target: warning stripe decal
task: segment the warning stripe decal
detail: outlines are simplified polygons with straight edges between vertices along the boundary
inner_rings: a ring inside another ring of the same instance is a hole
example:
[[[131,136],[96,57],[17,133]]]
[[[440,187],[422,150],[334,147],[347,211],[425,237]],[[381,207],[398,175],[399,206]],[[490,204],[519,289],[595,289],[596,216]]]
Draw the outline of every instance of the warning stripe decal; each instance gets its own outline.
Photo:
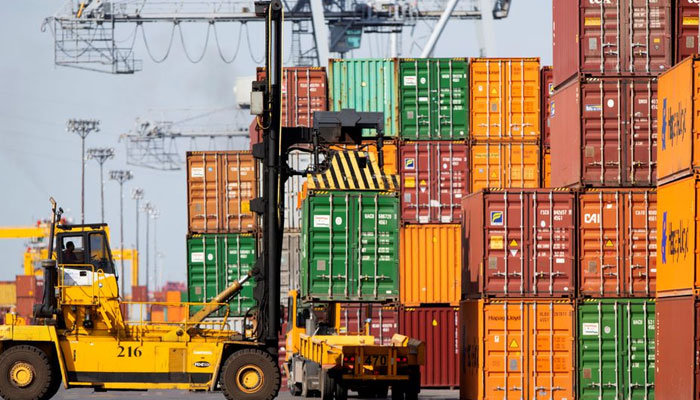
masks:
[[[307,174],[308,190],[366,190],[397,191],[399,187],[399,180],[397,175],[387,175],[379,167],[375,154],[359,151],[334,152],[328,170],[318,173]]]

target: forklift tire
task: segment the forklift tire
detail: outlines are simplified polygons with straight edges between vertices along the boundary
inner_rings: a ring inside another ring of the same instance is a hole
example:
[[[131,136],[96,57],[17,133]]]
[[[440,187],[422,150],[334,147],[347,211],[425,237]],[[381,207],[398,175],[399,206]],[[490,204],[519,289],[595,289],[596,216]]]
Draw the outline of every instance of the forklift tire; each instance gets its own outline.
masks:
[[[321,387],[321,400],[333,400],[334,396],[336,387],[336,383],[334,378],[327,372],[322,372]]]
[[[377,389],[374,396],[379,399],[385,399],[388,397],[388,393],[389,387],[387,386],[381,386],[377,388]]]
[[[280,372],[276,361],[267,352],[256,349],[242,349],[231,354],[225,362],[220,375],[220,385],[225,396],[229,400],[272,400],[277,396],[280,388],[281,380]]]
[[[51,399],[58,391],[62,384],[62,377],[60,369],[57,361],[52,364],[52,368],[53,374],[51,384],[48,391],[43,398],[45,400]]]
[[[54,388],[58,388],[55,382],[55,368],[44,351],[36,347],[27,345],[17,345],[9,348],[0,355],[0,397],[6,400],[40,400],[47,399],[53,396],[56,392],[50,393]]]

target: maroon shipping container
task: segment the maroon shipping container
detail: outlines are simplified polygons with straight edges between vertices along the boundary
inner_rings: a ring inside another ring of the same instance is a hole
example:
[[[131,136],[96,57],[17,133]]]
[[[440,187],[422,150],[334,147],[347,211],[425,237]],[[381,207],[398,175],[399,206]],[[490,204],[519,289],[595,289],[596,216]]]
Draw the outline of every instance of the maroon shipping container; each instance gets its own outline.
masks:
[[[633,78],[605,77],[577,79],[558,89],[552,97],[551,136],[551,186],[556,187],[573,187],[594,186],[599,187],[654,186],[656,182],[657,114],[657,78]]]
[[[36,297],[37,281],[35,275],[16,275],[16,297]]]
[[[700,52],[700,44],[698,36],[700,6],[697,0],[678,0],[675,8],[676,12],[675,33],[675,61],[676,63],[692,55]]]
[[[597,297],[654,297],[656,288],[657,224],[656,189],[646,189],[628,188],[626,189],[602,189],[590,190],[579,194],[579,239],[578,256],[580,260],[579,293],[584,296]]]
[[[289,127],[311,127],[313,123],[313,112],[318,111],[328,111],[328,103],[327,77],[325,67],[284,67],[283,72],[282,99],[282,126]],[[257,67],[257,80],[265,79],[265,71],[264,67]]]
[[[578,73],[595,74],[658,74],[672,67],[672,21],[671,0],[644,1],[634,0],[625,1],[595,0],[569,0],[565,1],[553,1],[553,41],[554,85],[558,87]]]
[[[553,70],[551,66],[545,66],[541,68],[541,74],[540,81],[541,87],[540,94],[541,102],[540,106],[541,120],[540,124],[542,132],[542,145],[543,149],[548,149],[550,146],[551,123],[550,118],[551,109],[550,104],[551,97],[554,92],[553,77]]]
[[[132,293],[131,297],[131,301],[134,302],[147,302],[148,300],[147,287],[145,286],[132,286],[131,293]]]
[[[661,400],[700,399],[700,362],[697,357],[700,352],[700,303],[692,296],[660,298],[656,299],[656,328],[655,337],[656,343],[655,366],[655,398]]]
[[[421,372],[421,387],[444,388],[457,388],[459,384],[458,320],[459,314],[459,307],[420,307],[412,308],[402,307],[399,313],[399,332],[403,335],[423,341],[426,345],[425,352],[426,364],[420,368]]]
[[[564,190],[530,189],[487,190],[467,196],[463,202],[463,241],[462,298],[468,298],[496,296],[503,297],[569,297],[575,295],[576,213],[577,206],[575,193]]]
[[[399,157],[402,195],[401,200],[401,218],[403,223],[458,223],[461,219],[461,199],[468,194],[469,182],[468,160],[469,150],[468,145],[464,142],[434,141],[422,141],[420,142],[406,142],[399,147]]]
[[[394,306],[390,306],[374,304],[352,303],[346,303],[341,305],[340,325],[341,332],[350,333],[355,333],[364,332],[365,323],[369,318],[370,330],[370,335],[375,336],[375,344],[387,345],[391,345],[391,340],[394,334],[398,333],[398,309]]]

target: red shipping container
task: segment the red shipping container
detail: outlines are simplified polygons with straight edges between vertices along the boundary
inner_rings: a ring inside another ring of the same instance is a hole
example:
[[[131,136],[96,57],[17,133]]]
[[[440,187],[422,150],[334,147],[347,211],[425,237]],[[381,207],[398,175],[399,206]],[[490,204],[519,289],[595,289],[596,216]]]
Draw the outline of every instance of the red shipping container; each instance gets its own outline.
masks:
[[[131,301],[134,302],[144,302],[148,301],[148,297],[147,290],[146,286],[132,286],[131,297]]]
[[[250,146],[250,150],[253,151],[253,145],[262,142],[262,137],[263,133],[261,128],[259,126],[257,117],[255,117],[249,126]]]
[[[458,320],[459,314],[459,307],[420,307],[412,308],[402,307],[399,313],[399,332],[403,335],[423,341],[426,345],[425,350],[426,365],[420,367],[421,377],[421,387],[444,388],[457,388],[459,384]]]
[[[675,9],[676,13],[675,34],[675,62],[677,63],[693,54],[700,53],[700,44],[698,36],[698,29],[700,24],[699,15],[700,7],[697,0],[678,0]]]
[[[558,89],[552,98],[551,164],[552,168],[551,183],[553,187],[575,187],[592,186],[599,187],[654,186],[656,182],[657,112],[657,78],[634,78],[604,77],[577,79]]]
[[[38,303],[34,297],[17,297],[16,311],[17,315],[28,320],[33,317],[33,306]]]
[[[472,298],[484,296],[515,297],[570,297],[575,295],[576,213],[577,206],[575,193],[563,190],[530,189],[522,190],[488,190],[470,195],[463,202],[463,238],[462,298]]]
[[[595,74],[658,74],[672,67],[672,23],[671,0],[644,1],[576,0],[553,1],[553,41],[554,85],[558,87],[578,73]]]
[[[541,102],[540,106],[541,120],[540,124],[541,128],[542,143],[543,149],[548,149],[550,146],[551,123],[550,118],[551,109],[550,104],[551,97],[554,92],[553,77],[553,70],[551,66],[545,66],[541,68],[541,74],[540,81],[541,87],[540,94]]]
[[[655,398],[661,400],[674,399],[700,399],[700,364],[697,359],[700,352],[700,303],[692,296],[657,298],[656,303],[656,328],[655,337],[656,343],[655,366]]]
[[[464,142],[434,141],[422,141],[420,142],[406,142],[399,147],[399,167],[402,193],[401,200],[401,218],[403,223],[459,223],[461,216],[461,199],[468,194],[469,182],[468,160],[469,150],[468,145]]]
[[[398,307],[367,303],[345,303],[341,305],[340,326],[341,332],[348,333],[357,333],[364,332],[366,320],[370,318],[370,335],[375,336],[375,344],[387,345],[391,345],[391,340],[394,334],[398,333]]]
[[[603,189],[584,192],[579,195],[579,255],[580,263],[579,290],[582,295],[594,297],[654,297],[656,284],[656,250],[657,228],[656,189]]]
[[[328,100],[327,77],[325,67],[285,67],[283,71],[282,94],[282,127],[311,127],[313,123],[313,112],[318,111],[328,111]],[[264,67],[257,67],[257,80],[263,80],[266,73]]]
[[[37,281],[35,275],[16,275],[16,297],[35,297],[37,292]]]

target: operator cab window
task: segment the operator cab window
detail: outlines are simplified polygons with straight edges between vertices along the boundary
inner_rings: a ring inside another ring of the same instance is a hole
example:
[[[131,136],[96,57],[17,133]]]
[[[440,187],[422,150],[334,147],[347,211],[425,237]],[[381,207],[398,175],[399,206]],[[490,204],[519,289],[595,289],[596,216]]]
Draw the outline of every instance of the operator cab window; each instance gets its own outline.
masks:
[[[107,274],[113,274],[114,270],[109,251],[105,238],[105,235],[101,232],[89,233],[89,240],[90,258],[89,263],[93,265],[95,271],[101,270]]]
[[[82,235],[76,235],[74,236],[63,236],[60,241],[59,263],[77,268],[81,264],[85,264],[85,249]]]

